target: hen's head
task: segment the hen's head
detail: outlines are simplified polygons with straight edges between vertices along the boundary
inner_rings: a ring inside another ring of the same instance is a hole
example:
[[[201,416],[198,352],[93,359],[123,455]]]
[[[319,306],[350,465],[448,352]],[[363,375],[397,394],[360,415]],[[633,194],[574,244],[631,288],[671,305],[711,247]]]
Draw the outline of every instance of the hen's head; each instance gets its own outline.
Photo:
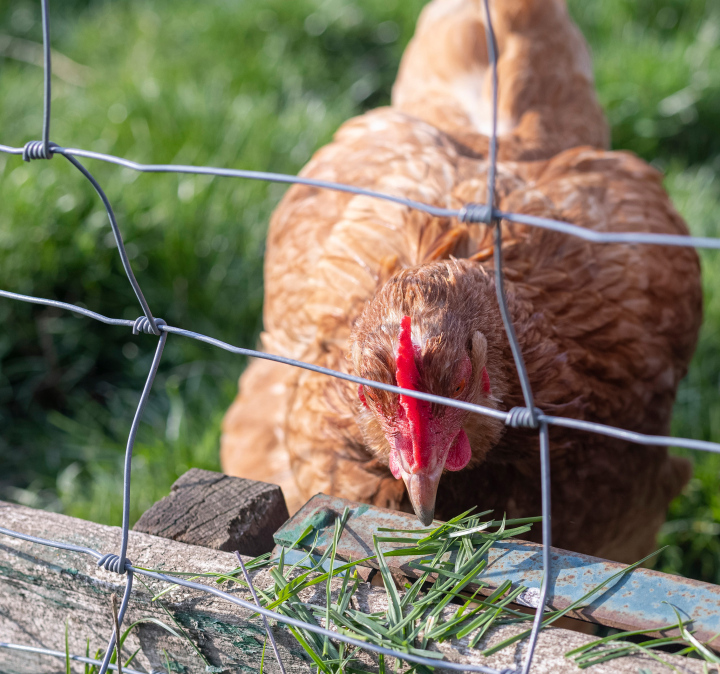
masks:
[[[389,280],[368,305],[352,330],[352,355],[356,373],[360,376],[409,389],[494,407],[493,372],[498,370],[489,360],[488,343],[483,326],[489,317],[483,308],[493,296],[491,281],[477,265],[452,260],[437,262],[402,271]],[[431,524],[434,515],[437,487],[444,470],[457,471],[479,461],[499,437],[500,431],[496,423],[458,409],[362,386],[358,393],[361,404],[358,419],[368,446],[387,460],[392,474],[405,482],[410,500],[417,515],[424,525]],[[490,333],[494,332],[492,315]]]

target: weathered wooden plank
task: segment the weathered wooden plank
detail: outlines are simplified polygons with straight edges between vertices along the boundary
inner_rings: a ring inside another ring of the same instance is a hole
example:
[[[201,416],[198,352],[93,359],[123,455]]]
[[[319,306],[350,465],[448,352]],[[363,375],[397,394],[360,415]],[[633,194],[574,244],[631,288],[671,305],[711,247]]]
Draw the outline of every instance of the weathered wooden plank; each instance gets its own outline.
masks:
[[[623,577],[585,608],[571,614],[578,619],[627,630],[644,630],[650,633],[677,621],[670,604],[677,606],[686,617],[692,618],[696,637],[704,641],[712,640],[713,647],[720,648],[720,587],[714,585],[638,567]],[[312,544],[320,554],[332,543],[335,520],[347,505],[351,507],[351,512],[338,546],[338,556],[342,559],[359,559],[373,554],[372,534],[380,527],[412,530],[419,527],[418,521],[411,515],[319,494],[314,497],[274,535],[277,545],[291,545],[310,524],[315,530],[303,542]],[[552,565],[549,604],[554,609],[564,609],[615,574],[626,569],[626,565],[552,547]],[[480,592],[489,593],[506,580],[525,585],[530,589],[524,593],[525,603],[532,606],[537,602],[542,575],[541,545],[516,539],[497,543],[488,552],[488,570],[482,574],[482,580],[489,585]],[[389,557],[389,566],[399,574],[412,578],[419,577],[422,572],[410,565],[417,563],[417,557]],[[467,587],[474,590],[478,586],[472,583]]]
[[[0,641],[41,646],[64,651],[64,624],[68,620],[71,653],[84,654],[86,637],[90,639],[90,652],[105,645],[111,630],[109,594],[122,592],[124,580],[98,567],[90,556],[55,549],[0,535]],[[257,672],[264,638],[262,623],[249,612],[216,597],[190,589],[178,588],[164,597],[163,605],[187,632],[211,666],[231,672]],[[103,552],[116,550],[120,539],[119,529],[0,502],[0,523],[8,529],[83,545]],[[128,556],[137,567],[196,572],[227,571],[236,567],[234,555],[131,531]],[[142,651],[132,666],[138,669],[166,669],[162,648],[168,652],[172,670],[186,674],[205,673],[205,664],[184,641],[168,636],[155,627],[142,624],[126,643],[126,656],[140,646]],[[564,657],[565,652],[592,639],[587,636],[555,628],[541,633],[534,672],[564,673],[581,671]],[[482,664],[498,668],[520,665],[524,651],[519,643],[488,658],[467,649],[467,641],[441,643],[437,648],[452,661]],[[33,656],[0,649],[0,674],[45,674],[62,671],[64,663],[40,656]],[[125,624],[148,615],[173,624],[161,605],[150,602],[150,594],[138,577]],[[288,672],[312,671],[301,649],[285,628],[273,627]],[[594,674],[636,674],[640,666],[651,672],[664,672],[668,669],[647,658],[632,657],[594,667]],[[379,611],[388,609],[384,589],[362,584],[354,600],[362,611]],[[521,627],[507,626],[494,631],[479,644],[482,649],[517,632]],[[673,656],[666,656],[681,672],[702,673],[701,663]],[[319,585],[303,591],[302,600],[324,605],[324,588]],[[251,573],[257,586],[268,587],[272,581],[266,570]],[[249,600],[249,592],[238,586],[228,589],[224,584],[223,589]],[[267,672],[278,672],[268,648],[265,664]],[[150,591],[156,591],[164,584],[146,579]],[[367,658],[368,666],[375,660]]]
[[[0,535],[0,641],[34,645],[64,651],[64,624],[69,621],[70,650],[84,655],[86,638],[90,639],[90,651],[105,647],[112,628],[109,599],[112,593],[122,594],[125,579],[99,568],[91,556],[49,548]],[[152,617],[175,626],[163,608],[167,608],[212,665],[226,667],[233,671],[256,672],[265,635],[260,619],[248,620],[250,613],[219,599],[193,590],[177,589],[160,604],[150,602],[151,594],[137,575],[125,626],[142,617]],[[82,545],[104,552],[117,551],[120,540],[120,529],[8,504],[0,504],[0,521],[5,528]],[[138,566],[160,570],[227,571],[237,566],[234,555],[131,531],[127,557]],[[126,658],[138,647],[144,648],[135,663],[139,669],[166,669],[162,647],[168,651],[173,671],[199,674],[205,671],[205,665],[184,640],[179,640],[151,625],[141,625],[126,642]],[[61,668],[56,661],[40,656],[30,656],[0,650],[1,673],[57,672]],[[277,630],[278,643],[293,672],[309,672],[302,650],[285,630]],[[148,579],[142,579],[153,592],[162,588],[164,584]],[[268,574],[256,574],[259,585],[269,584]]]
[[[224,475],[219,473],[193,468],[180,477],[172,486],[170,494],[147,510],[133,528],[137,531],[163,537],[190,544],[231,552],[237,550],[242,554],[254,556],[271,551],[274,545],[272,534],[290,517],[280,486]]]

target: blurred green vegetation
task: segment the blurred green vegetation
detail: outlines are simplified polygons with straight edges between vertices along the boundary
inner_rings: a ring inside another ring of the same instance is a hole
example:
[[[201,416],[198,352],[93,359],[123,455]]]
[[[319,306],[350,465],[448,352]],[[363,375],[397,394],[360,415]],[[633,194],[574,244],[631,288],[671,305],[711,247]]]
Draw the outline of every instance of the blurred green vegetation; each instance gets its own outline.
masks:
[[[106,152],[148,163],[176,162],[295,173],[346,118],[387,102],[397,65],[423,2],[419,0],[262,0],[190,2],[186,0],[71,0],[51,5],[53,47],[67,59],[55,58],[51,138],[60,144]],[[48,309],[0,299],[0,459],[0,497],[116,525],[120,519],[121,462],[130,421],[152,357],[155,339]],[[614,147],[632,150],[665,171],[667,188],[695,234],[720,236],[720,7],[700,0],[608,0],[600,4],[571,0],[569,8],[592,46],[599,96],[612,125]],[[156,315],[171,323],[241,345],[253,346],[261,325],[263,243],[267,220],[285,188],[257,182],[192,176],[142,175],[90,160],[86,163],[107,192],[118,216],[135,272]],[[0,154],[0,288],[81,304],[107,315],[134,318],[141,313],[117,258],[104,211],[88,183],[61,157],[29,164]],[[219,421],[234,395],[244,360],[192,341],[170,338],[138,439],[133,470],[132,520],[167,491],[170,483],[190,466],[218,469]],[[40,56],[39,2],[0,0],[0,142],[18,146],[41,135],[42,70],[32,63]],[[661,541],[669,545],[658,567],[720,584],[720,456],[689,453],[695,464],[695,478],[673,505]],[[673,431],[677,434],[720,441],[720,264],[715,253],[703,254],[706,318],[697,355],[679,394]]]

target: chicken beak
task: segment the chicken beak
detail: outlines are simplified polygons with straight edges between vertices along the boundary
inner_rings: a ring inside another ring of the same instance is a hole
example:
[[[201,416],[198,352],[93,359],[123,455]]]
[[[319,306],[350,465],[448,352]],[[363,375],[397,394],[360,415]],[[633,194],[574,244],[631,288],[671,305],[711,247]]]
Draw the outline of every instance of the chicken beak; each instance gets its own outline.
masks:
[[[433,523],[434,516],[437,490],[441,475],[443,466],[441,465],[432,471],[422,470],[412,473],[401,469],[401,474],[406,486],[409,497],[416,515],[420,521],[424,526],[428,526]]]

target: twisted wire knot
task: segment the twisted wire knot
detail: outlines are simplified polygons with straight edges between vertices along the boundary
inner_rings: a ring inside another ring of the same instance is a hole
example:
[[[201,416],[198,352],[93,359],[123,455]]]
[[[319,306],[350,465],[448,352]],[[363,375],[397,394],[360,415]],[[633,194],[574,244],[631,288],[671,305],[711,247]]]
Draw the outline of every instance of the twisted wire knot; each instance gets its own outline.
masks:
[[[531,410],[526,407],[514,407],[509,411],[506,425],[515,428],[527,428],[534,429],[538,428],[539,424],[536,417],[541,414],[541,410],[537,408],[534,408],[536,420],[534,422]]]
[[[142,332],[146,334],[160,335],[161,331],[158,329],[156,333],[155,330],[149,319],[145,316],[141,316],[135,320],[133,327],[133,334],[139,334]],[[166,321],[160,318],[155,318],[155,325],[159,327],[162,326],[167,325]]]
[[[36,159],[50,159],[54,155],[53,150],[59,146],[54,143],[49,143],[47,154],[45,151],[45,147],[43,141],[28,141],[23,148],[23,152],[22,157],[24,161],[29,162]]]
[[[108,571],[123,575],[127,572],[127,567],[132,564],[127,558],[121,568],[121,561],[119,556],[112,553],[108,553],[98,560],[97,565]]]
[[[458,215],[458,219],[462,222],[482,222],[488,224],[492,224],[492,210],[487,204],[472,203],[468,203],[461,208]]]

